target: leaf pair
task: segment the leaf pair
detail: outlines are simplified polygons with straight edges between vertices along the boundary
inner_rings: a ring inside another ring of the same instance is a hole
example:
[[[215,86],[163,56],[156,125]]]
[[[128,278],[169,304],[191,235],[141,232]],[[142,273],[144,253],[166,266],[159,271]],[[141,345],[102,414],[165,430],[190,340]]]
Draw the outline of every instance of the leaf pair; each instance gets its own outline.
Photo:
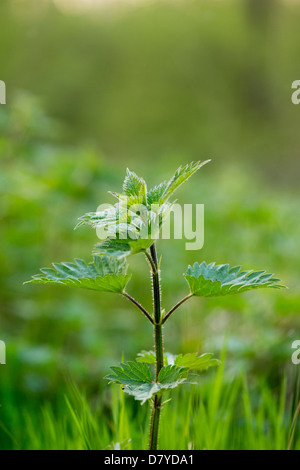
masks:
[[[188,381],[187,375],[190,370],[196,370],[200,371],[205,370],[209,367],[221,364],[217,359],[211,359],[212,354],[208,353],[198,357],[196,353],[183,355],[173,356],[167,353],[164,357],[165,366],[160,371],[157,382],[152,379],[150,370],[148,364],[155,364],[155,353],[151,351],[147,352],[144,351],[138,355],[137,362],[129,362],[125,364],[121,363],[119,367],[111,367],[113,372],[105,377],[109,382],[118,383],[122,385],[125,393],[133,395],[135,399],[141,401],[141,404],[150,399],[155,395],[177,387],[184,383],[194,383]],[[168,364],[168,358],[173,362]]]
[[[126,364],[121,363],[119,367],[111,367],[113,372],[105,377],[105,378],[111,382],[123,385],[123,391],[132,396],[143,404],[157,394],[176,387],[183,383],[187,383],[187,379],[185,376],[185,369],[174,366],[169,366],[162,368],[159,374],[157,383],[152,380],[149,367],[145,363],[129,362]]]
[[[86,264],[84,261],[76,259],[74,263],[54,263],[52,268],[45,268],[41,269],[41,274],[35,275],[28,283],[53,283],[78,287],[106,292],[123,293],[130,277],[127,273],[127,264],[125,259],[122,259],[123,251],[127,249],[126,243],[119,242],[117,246],[112,248],[112,250],[119,250],[120,256],[107,256],[110,252],[110,241],[106,240],[106,249],[101,256],[95,254],[93,263]],[[272,277],[272,274],[268,274],[263,271],[241,271],[241,267],[230,268],[228,264],[224,265],[207,264],[203,261],[201,264],[195,263],[192,268],[190,265],[184,275],[189,285],[191,294],[195,296],[210,297],[222,296],[230,294],[240,293],[249,290],[266,287],[280,288],[279,279]]]

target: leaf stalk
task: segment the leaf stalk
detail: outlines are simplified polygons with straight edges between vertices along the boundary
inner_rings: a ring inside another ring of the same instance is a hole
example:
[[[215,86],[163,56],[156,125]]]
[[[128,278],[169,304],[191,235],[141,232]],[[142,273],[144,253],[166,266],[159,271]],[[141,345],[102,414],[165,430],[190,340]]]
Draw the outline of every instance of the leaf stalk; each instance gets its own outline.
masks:
[[[125,291],[121,294],[128,299],[139,308],[142,312],[148,319],[153,325],[154,323],[153,319],[151,316],[143,306],[135,299]]]
[[[175,305],[170,309],[170,310],[165,316],[162,321],[162,323],[163,325],[177,308],[178,308],[185,302],[193,296],[192,292],[182,299]]]

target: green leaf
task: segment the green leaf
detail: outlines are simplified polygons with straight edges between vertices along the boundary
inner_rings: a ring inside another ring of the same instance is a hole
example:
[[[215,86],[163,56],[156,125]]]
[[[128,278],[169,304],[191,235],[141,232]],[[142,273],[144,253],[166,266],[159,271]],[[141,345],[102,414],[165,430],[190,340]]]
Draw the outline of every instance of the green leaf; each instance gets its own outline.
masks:
[[[114,383],[119,383],[123,385],[133,385],[138,386],[142,385],[146,383],[151,383],[152,381],[149,367],[145,363],[129,362],[127,364],[121,363],[119,367],[111,367],[113,373],[109,374],[104,378]]]
[[[173,176],[165,186],[165,188],[160,198],[159,202],[160,204],[166,202],[173,193],[197,171],[211,160],[207,160],[203,162],[199,161],[195,163],[193,162],[182,167],[182,165],[178,168]],[[159,187],[155,189],[157,193]]]
[[[175,365],[170,365],[163,367],[160,371],[158,377],[158,382],[163,385],[167,388],[175,388],[178,384],[178,382],[182,383],[181,380],[185,381],[186,377],[182,378],[184,371],[182,368],[178,367]]]
[[[127,169],[126,176],[122,188],[125,195],[129,197],[132,196],[142,196],[143,198],[144,203],[146,203],[147,188],[146,185],[145,181],[134,173]]]
[[[126,275],[127,265],[124,260],[118,260],[112,257],[104,256],[94,256],[94,261],[88,264],[81,260],[75,258],[75,263],[67,263],[53,264],[54,268],[45,268],[41,269],[41,273],[34,276],[26,283],[51,283],[63,285],[74,286],[98,291],[109,292],[122,293],[131,276]]]
[[[156,360],[154,351],[144,351],[146,350],[139,352],[136,359],[138,362],[150,364],[154,364]]]
[[[164,181],[147,192],[147,203],[149,207],[153,204],[159,204],[162,198],[165,191],[166,191],[167,185],[168,183]]]
[[[178,366],[181,367],[200,371],[205,370],[210,367],[220,365],[220,361],[216,359],[211,359],[214,354],[206,353],[200,356],[197,356],[197,353],[189,353],[184,355],[181,354],[177,356],[174,363]]]
[[[195,263],[192,268],[190,265],[184,275],[190,287],[191,293],[196,296],[211,297],[239,293],[249,290],[264,287],[272,287],[274,288],[285,287],[278,284],[280,280],[272,277],[272,274],[268,274],[263,271],[241,271],[240,266],[234,267],[230,269],[228,264],[222,265],[215,265],[215,263],[207,264],[203,261],[201,264]]]
[[[135,254],[137,253],[144,252],[152,245],[154,240],[150,239],[144,239],[140,238],[136,240],[129,240],[110,239],[106,240],[95,245],[94,250],[94,254],[106,254],[115,257],[119,259],[124,258],[131,254]]]
[[[137,400],[141,401],[141,404],[150,399],[155,395],[176,387],[183,383],[187,383],[187,379],[184,376],[184,369],[174,365],[172,366],[163,367],[160,372],[158,378],[158,383],[152,380],[149,368],[145,363],[129,362],[126,364],[121,364],[120,367],[113,367],[110,369],[114,372],[105,377],[105,378],[111,382],[118,383],[124,386],[123,390],[126,393],[133,396]]]
[[[118,220],[119,216],[118,205],[115,205],[103,211],[91,212],[87,213],[82,216],[78,218],[79,221],[75,227],[75,229],[82,225],[89,225],[95,228],[102,228],[107,227],[112,224],[115,224],[116,220]]]
[[[94,254],[97,255],[107,255],[115,257],[120,259],[125,257],[132,253],[132,249],[127,240],[111,239],[107,239],[95,245],[94,250]]]

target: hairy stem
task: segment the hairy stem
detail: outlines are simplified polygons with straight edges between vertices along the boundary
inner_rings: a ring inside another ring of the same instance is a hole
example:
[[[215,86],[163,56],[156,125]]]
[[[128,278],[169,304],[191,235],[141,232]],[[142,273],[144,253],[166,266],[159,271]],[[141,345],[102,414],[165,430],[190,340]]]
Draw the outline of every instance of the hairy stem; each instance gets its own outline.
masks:
[[[158,438],[159,424],[160,418],[161,404],[162,398],[155,395],[152,407],[150,426],[149,446],[149,450],[157,450]]]
[[[158,381],[159,373],[163,366],[163,343],[161,309],[161,301],[160,284],[158,263],[155,245],[153,244],[150,249],[152,271],[153,292],[154,314],[154,333],[155,343],[156,365],[156,381]],[[150,425],[149,446],[149,450],[157,450],[159,426],[160,414],[162,398],[156,395],[155,395],[152,406],[152,409]]]
[[[186,301],[192,297],[194,295],[190,293],[191,294],[189,294],[178,302],[177,304],[173,306],[170,310],[165,316],[162,321],[162,324],[164,324],[174,311],[179,307]]]
[[[123,295],[123,296],[127,298],[139,308],[144,314],[153,325],[154,323],[154,322],[151,316],[143,306],[131,296],[126,292],[124,290]]]
[[[153,273],[155,272],[157,268],[154,263],[151,256],[148,252],[149,251],[145,251],[145,254],[147,259],[149,263],[151,268],[151,272]]]

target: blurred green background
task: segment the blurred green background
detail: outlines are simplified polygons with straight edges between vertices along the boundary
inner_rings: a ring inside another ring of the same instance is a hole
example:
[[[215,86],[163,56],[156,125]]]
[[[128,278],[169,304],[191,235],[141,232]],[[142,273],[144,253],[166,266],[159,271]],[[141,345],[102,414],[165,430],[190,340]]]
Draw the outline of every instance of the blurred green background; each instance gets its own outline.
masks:
[[[89,403],[97,402],[105,422],[112,414],[110,393],[103,378],[111,364],[119,362],[122,356],[132,360],[141,349],[152,349],[152,332],[142,316],[123,299],[116,296],[63,288],[23,285],[42,266],[79,257],[88,260],[97,235],[89,227],[73,231],[77,218],[87,211],[94,211],[100,203],[112,201],[107,191],[120,189],[127,166],[154,185],[171,176],[178,166],[194,160],[212,158],[212,162],[193,177],[178,193],[179,202],[205,203],[205,247],[199,252],[185,251],[185,241],[161,241],[163,302],[166,309],[188,292],[182,273],[194,261],[240,264],[247,269],[265,269],[281,278],[289,290],[260,291],[222,299],[190,300],[165,327],[165,346],[171,353],[212,350],[218,358],[225,343],[227,355],[223,381],[229,384],[242,373],[248,378],[253,410],[259,402],[258,384],[263,381],[275,402],[279,396],[282,380],[287,380],[286,409],[293,414],[299,399],[299,367],[291,363],[292,341],[300,339],[299,236],[300,107],[291,104],[291,83],[300,78],[300,2],[261,0],[94,2],[94,9],[82,0],[0,0],[0,77],[7,85],[7,105],[0,105],[0,211],[1,219],[0,246],[1,314],[0,337],[7,346],[7,365],[0,366],[0,448],[29,448],[42,446],[28,431],[40,425],[42,410],[49,409],[53,418],[67,412],[64,406],[69,376],[86,395]],[[128,260],[134,274],[128,290],[151,309],[151,295],[147,266],[141,254]],[[112,424],[103,442],[107,445],[115,438]],[[294,439],[300,448],[299,428]],[[214,380],[214,373],[209,373],[204,381]]]

